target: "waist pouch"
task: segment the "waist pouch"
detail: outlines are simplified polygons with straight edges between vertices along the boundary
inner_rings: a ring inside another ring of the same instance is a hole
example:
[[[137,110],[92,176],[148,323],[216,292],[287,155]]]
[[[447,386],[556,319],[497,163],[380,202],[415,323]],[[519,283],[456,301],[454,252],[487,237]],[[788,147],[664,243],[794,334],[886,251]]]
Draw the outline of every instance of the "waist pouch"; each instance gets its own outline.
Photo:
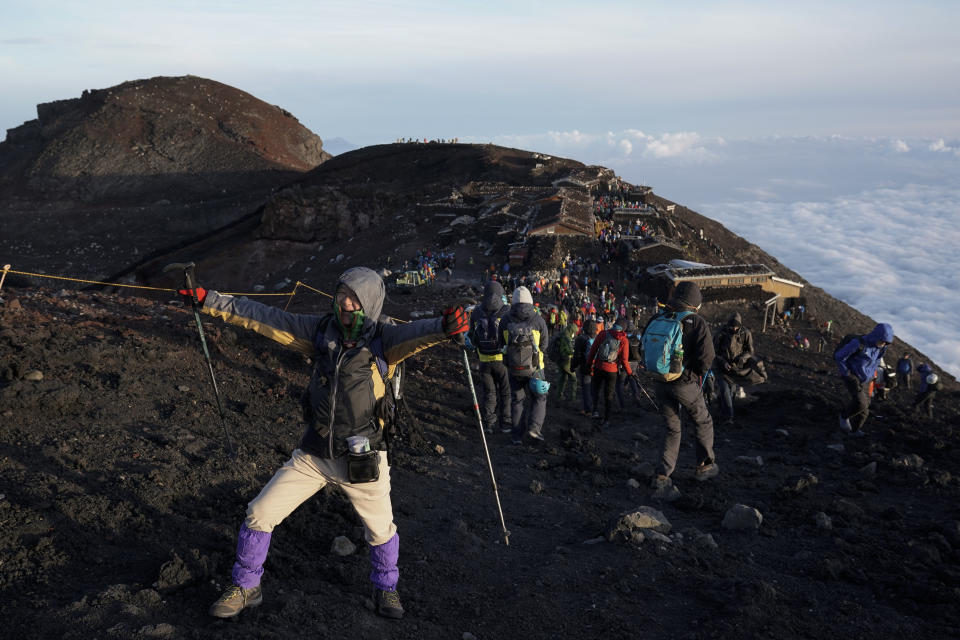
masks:
[[[352,484],[374,482],[379,479],[379,451],[374,450],[361,453],[356,453],[350,452],[347,456],[347,471],[348,481]]]

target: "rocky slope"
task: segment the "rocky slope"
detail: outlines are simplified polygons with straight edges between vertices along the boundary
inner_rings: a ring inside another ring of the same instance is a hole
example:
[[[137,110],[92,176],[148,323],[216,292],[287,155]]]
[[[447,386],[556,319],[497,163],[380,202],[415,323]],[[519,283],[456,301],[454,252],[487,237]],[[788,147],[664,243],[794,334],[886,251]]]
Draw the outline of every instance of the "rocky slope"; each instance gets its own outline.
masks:
[[[9,131],[0,148],[0,251],[24,271],[67,272],[77,277],[98,279],[115,275],[153,253],[165,251],[243,218],[256,210],[271,192],[331,157],[322,150],[322,140],[299,123],[290,113],[227,85],[197,77],[152,78],[85,92],[81,97],[38,105],[38,118]]]
[[[206,321],[207,333],[239,459],[228,460],[192,317],[163,293],[149,298],[5,288],[0,313],[0,559],[0,616],[10,637],[277,638],[303,635],[422,638],[563,637],[664,638],[955,637],[960,624],[960,470],[955,457],[960,399],[953,384],[940,398],[932,422],[911,414],[906,393],[876,404],[864,439],[841,438],[833,428],[842,394],[827,355],[794,351],[787,333],[757,334],[757,350],[768,360],[772,377],[739,406],[736,427],[716,429],[721,476],[705,484],[692,480],[693,444],[687,432],[675,481],[681,495],[673,501],[660,500],[647,488],[663,430],[645,400],[629,402],[607,431],[597,434],[571,403],[550,400],[544,447],[511,447],[505,434],[488,436],[511,543],[505,548],[460,356],[452,346],[439,346],[413,358],[406,392],[417,421],[396,454],[393,500],[402,543],[400,588],[408,614],[401,623],[382,620],[369,611],[366,554],[358,519],[338,492],[323,490],[278,527],[266,569],[264,605],[229,622],[208,618],[206,608],[228,581],[236,532],[246,504],[289,454],[299,436],[298,399],[310,367],[301,357],[255,335]],[[392,310],[401,316],[474,293],[461,283],[395,299]],[[656,530],[616,527],[621,515],[644,507],[658,511]],[[758,511],[763,521],[737,530],[726,515],[738,503]],[[341,556],[331,550],[336,536],[349,538],[358,550]],[[704,316],[719,323],[733,307],[708,304]],[[757,328],[760,316],[747,309],[746,324]]]

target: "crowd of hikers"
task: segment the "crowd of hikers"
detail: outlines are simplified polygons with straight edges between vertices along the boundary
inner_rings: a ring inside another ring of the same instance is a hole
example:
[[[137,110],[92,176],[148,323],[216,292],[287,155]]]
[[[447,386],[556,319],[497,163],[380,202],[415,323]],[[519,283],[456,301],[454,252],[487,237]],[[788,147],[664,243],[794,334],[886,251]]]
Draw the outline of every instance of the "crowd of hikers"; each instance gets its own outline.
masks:
[[[695,444],[693,479],[706,482],[720,474],[714,447],[715,421],[725,428],[734,425],[736,398],[744,398],[744,389],[767,381],[766,368],[740,312],[732,312],[714,331],[700,312],[703,297],[696,282],[680,281],[665,301],[629,295],[622,282],[601,282],[596,263],[567,255],[554,278],[486,270],[482,299],[471,309],[453,303],[437,318],[398,323],[381,315],[386,286],[378,272],[360,266],[341,274],[328,313],[299,314],[194,286],[180,291],[199,311],[262,334],[311,357],[313,371],[302,399],[306,427],[298,447],[248,506],[240,529],[230,586],[210,608],[210,615],[225,618],[262,603],[261,578],[274,528],[315,493],[328,484],[339,485],[358,513],[369,545],[374,608],[382,617],[401,618],[404,612],[397,592],[399,541],[391,504],[389,434],[400,406],[398,381],[405,358],[450,338],[479,359],[481,424],[486,432],[508,434],[512,445],[538,444],[551,436],[546,426],[551,386],[556,409],[580,412],[588,428],[599,434],[609,429],[615,415],[630,403],[659,412],[664,431],[652,485],[657,491],[671,487],[679,459],[684,413],[693,429]],[[934,398],[942,383],[927,363],[915,367],[909,352],[891,366],[883,358],[894,337],[891,325],[882,322],[866,335],[844,335],[832,355],[849,398],[839,415],[839,429],[853,436],[862,435],[873,398],[885,399],[893,389],[917,390],[912,408],[932,418]],[[421,250],[415,266],[429,274],[445,263],[452,268],[453,255]],[[803,307],[789,309],[783,324],[803,319]],[[832,323],[816,324],[822,335],[832,335]],[[810,342],[794,337],[794,346],[807,351]]]

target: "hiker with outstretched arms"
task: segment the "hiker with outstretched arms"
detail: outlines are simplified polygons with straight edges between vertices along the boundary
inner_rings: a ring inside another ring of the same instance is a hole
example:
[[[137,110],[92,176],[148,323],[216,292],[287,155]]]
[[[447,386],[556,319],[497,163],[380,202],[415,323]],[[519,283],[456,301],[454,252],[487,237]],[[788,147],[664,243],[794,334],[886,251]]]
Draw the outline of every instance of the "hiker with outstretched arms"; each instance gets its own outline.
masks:
[[[664,309],[652,317],[645,327],[641,338],[644,354],[644,366],[648,374],[654,376],[656,397],[666,430],[659,469],[654,479],[654,486],[659,488],[669,483],[677,462],[681,443],[681,430],[680,407],[685,408],[695,425],[696,445],[696,466],[694,476],[697,480],[707,480],[720,473],[713,450],[714,436],[713,422],[701,390],[701,381],[710,369],[714,358],[714,348],[709,327],[704,319],[697,314],[702,302],[701,292],[696,282],[684,281],[679,283]]]
[[[384,617],[399,619],[404,613],[397,593],[399,542],[391,504],[390,468],[385,451],[383,409],[388,396],[385,385],[396,365],[409,356],[468,330],[468,320],[462,307],[447,308],[441,318],[420,320],[406,324],[385,324],[380,315],[386,291],[381,277],[371,269],[355,266],[339,276],[331,312],[320,315],[290,313],[260,303],[198,288],[194,290],[204,313],[254,331],[311,357],[315,364],[303,398],[306,427],[298,448],[249,504],[239,534],[231,585],[210,608],[210,615],[226,619],[262,602],[261,579],[273,529],[300,505],[330,482],[341,488],[363,522],[365,539],[369,545],[375,610]],[[365,446],[354,438],[367,438]],[[190,296],[190,289],[179,292]]]
[[[502,357],[504,345],[501,327],[510,311],[502,285],[497,280],[490,280],[485,286],[481,304],[473,309],[468,336],[471,345],[476,348],[478,353],[480,377],[483,383],[483,421],[486,430],[492,433],[499,423],[500,430],[508,434],[512,429],[511,412],[511,393],[508,373]]]
[[[868,417],[870,401],[869,384],[877,370],[888,345],[893,341],[894,333],[891,324],[881,323],[876,325],[871,332],[864,336],[845,336],[833,354],[839,373],[850,396],[850,400],[840,414],[839,427],[844,433],[862,434],[862,428]]]

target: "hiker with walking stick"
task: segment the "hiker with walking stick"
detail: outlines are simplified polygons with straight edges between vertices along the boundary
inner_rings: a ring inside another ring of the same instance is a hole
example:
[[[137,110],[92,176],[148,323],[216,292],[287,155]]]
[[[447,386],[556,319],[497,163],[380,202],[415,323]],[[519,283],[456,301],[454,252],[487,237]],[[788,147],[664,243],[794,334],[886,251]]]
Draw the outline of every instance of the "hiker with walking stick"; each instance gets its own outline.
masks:
[[[445,309],[442,318],[421,320],[401,325],[384,323],[380,315],[386,291],[381,277],[369,268],[357,267],[346,270],[338,280],[331,311],[320,315],[290,313],[260,303],[198,288],[179,292],[196,298],[202,312],[254,331],[312,357],[315,366],[302,400],[306,427],[298,448],[249,505],[239,535],[231,585],[210,608],[211,615],[225,619],[262,603],[261,579],[273,529],[306,500],[330,482],[341,488],[363,522],[365,538],[369,544],[375,611],[385,617],[399,619],[404,613],[397,593],[399,542],[391,504],[390,466],[384,451],[384,404],[390,396],[386,387],[396,365],[409,356],[468,330],[468,318],[460,305]]]

